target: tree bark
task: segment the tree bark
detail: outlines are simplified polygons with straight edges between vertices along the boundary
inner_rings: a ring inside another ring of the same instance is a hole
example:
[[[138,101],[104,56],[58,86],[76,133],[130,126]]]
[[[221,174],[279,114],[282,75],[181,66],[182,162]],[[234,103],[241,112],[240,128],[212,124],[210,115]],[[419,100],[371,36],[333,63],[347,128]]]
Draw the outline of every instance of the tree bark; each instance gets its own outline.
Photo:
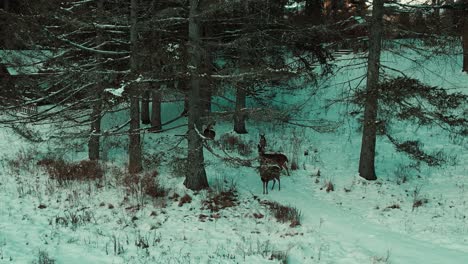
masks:
[[[100,144],[101,122],[101,116],[102,100],[100,91],[97,90],[95,100],[92,104],[91,125],[91,131],[90,136],[88,142],[88,156],[89,160],[100,160]],[[102,89],[99,84],[97,89]]]
[[[203,59],[204,63],[203,67],[203,71],[205,75],[201,80],[201,95],[203,108],[202,109],[202,116],[208,116],[211,112],[211,106],[212,88],[208,76],[210,76],[212,72],[212,57],[209,48],[205,48]],[[203,34],[204,38],[209,38],[211,35],[211,29],[209,24],[203,26],[203,30],[204,30]]]
[[[199,0],[190,0],[189,23],[189,38],[188,53],[190,57],[190,63],[189,68],[191,71],[191,85],[188,97],[188,154],[186,176],[184,183],[186,187],[192,190],[199,190],[209,188],[204,165],[203,146],[203,142],[200,135],[202,126],[200,117],[202,108],[200,90],[200,75],[202,56],[200,32],[201,26],[199,20],[200,16],[199,11]]]
[[[139,130],[140,126],[140,115],[139,98],[138,94],[137,87],[133,86],[130,92],[130,118],[129,141],[129,169],[128,167],[130,173],[138,173],[142,171],[141,151],[140,134]],[[136,26],[137,22],[137,0],[131,0],[131,5],[130,16],[131,20],[130,37],[132,48],[131,46],[132,51],[130,60],[131,66],[130,64],[131,70],[134,74],[137,70],[137,60],[136,56],[137,46],[137,30]]]
[[[373,7],[370,27],[369,46],[367,77],[367,94],[365,103],[363,131],[362,141],[359,165],[359,170],[360,176],[368,180],[373,180],[377,179],[375,172],[375,164],[376,128],[376,124],[378,105],[378,95],[379,73],[380,63],[381,45],[383,30],[383,0],[373,0]]]
[[[162,100],[161,95],[162,95],[161,88],[161,84],[151,84],[151,95],[152,99],[151,118],[151,131],[159,131],[162,129],[161,104]],[[151,66],[154,76],[159,76],[161,69],[161,64],[160,58],[157,52],[155,52],[151,55]],[[151,46],[154,52],[155,51],[159,50],[160,42],[160,35],[158,31],[154,30],[152,31]],[[153,1],[153,16],[157,16],[157,12],[161,9],[160,1]]]
[[[152,104],[151,127],[152,130],[157,131],[162,129],[161,110],[161,91],[158,89],[156,89],[152,91]]]
[[[462,71],[464,72],[468,72],[468,11],[464,11],[463,20],[463,31],[462,35],[463,49],[463,66]],[[463,1],[467,4],[468,4],[468,1],[467,0]]]
[[[92,103],[91,126],[91,130],[90,135],[88,142],[88,156],[89,160],[100,160],[100,137],[101,129],[102,95],[102,80],[100,80],[100,76],[97,76],[96,84],[96,90],[91,92],[95,95],[91,95],[94,100]],[[99,0],[97,4],[97,9],[100,17],[103,13],[103,0]],[[97,42],[102,43],[104,42],[101,31],[99,29],[97,32]],[[102,58],[102,55],[97,55],[97,59],[99,62]]]
[[[245,121],[246,119],[245,111],[246,103],[246,95],[247,97],[246,89],[248,85],[248,82],[240,81],[242,82],[238,82],[236,89],[236,96],[234,118],[234,131],[239,134],[245,134],[247,133]],[[251,65],[249,64],[250,60],[248,43],[248,39],[247,42],[244,46],[240,48],[239,55],[240,56],[239,63],[239,68],[243,71],[248,71]],[[249,12],[249,3],[247,0],[244,5],[244,11],[247,15]],[[247,33],[252,25],[247,24],[245,26]]]
[[[323,21],[323,5],[322,0],[306,0],[305,7],[305,15],[309,18],[310,18],[312,24],[317,25],[321,24]]]
[[[141,118],[142,124],[149,124],[151,123],[150,116],[150,109],[149,105],[150,99],[150,91],[146,90],[143,93],[142,103],[141,112]]]
[[[244,87],[240,86],[236,88],[236,107],[234,117],[234,131],[239,134],[244,134],[248,133],[246,129],[245,121],[246,119],[245,109],[246,105],[246,91]]]

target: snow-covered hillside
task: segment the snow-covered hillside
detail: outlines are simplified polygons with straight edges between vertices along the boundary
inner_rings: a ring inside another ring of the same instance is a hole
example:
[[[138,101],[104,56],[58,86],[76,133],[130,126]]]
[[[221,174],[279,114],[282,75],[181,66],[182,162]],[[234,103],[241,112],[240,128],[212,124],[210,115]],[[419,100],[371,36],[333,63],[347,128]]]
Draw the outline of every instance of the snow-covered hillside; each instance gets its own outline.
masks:
[[[276,95],[277,101],[292,105],[305,104],[296,120],[333,120],[330,132],[320,132],[304,127],[248,121],[248,135],[234,135],[231,122],[218,122],[216,126],[217,140],[208,142],[212,152],[205,150],[206,167],[212,191],[191,192],[183,186],[183,178],[176,173],[182,171],[173,158],[184,158],[184,141],[178,145],[184,131],[183,127],[163,134],[144,134],[145,163],[150,171],[157,170],[156,181],[169,192],[163,197],[152,198],[143,194],[138,184],[128,183],[128,175],[124,172],[126,136],[107,138],[105,144],[110,151],[106,157],[104,178],[94,181],[59,183],[51,179],[37,161],[51,153],[75,160],[86,158],[85,139],[76,139],[72,142],[61,142],[54,138],[42,143],[30,143],[18,136],[9,128],[0,128],[0,263],[282,263],[410,263],[468,263],[468,143],[466,138],[452,138],[437,128],[425,129],[405,124],[393,128],[395,133],[403,137],[419,136],[427,150],[445,150],[453,160],[440,167],[419,166],[402,154],[397,152],[385,138],[378,139],[376,161],[378,181],[368,182],[357,176],[357,170],[361,137],[356,117],[349,114],[354,110],[353,106],[339,103],[330,104],[330,100],[356,86],[365,70],[362,60],[350,55],[340,57],[336,67],[337,75],[322,81],[317,95],[310,97],[312,89],[307,86],[293,95]],[[468,92],[468,76],[458,71],[459,56],[453,61],[441,56],[422,61],[404,60],[405,55],[417,59],[417,54],[396,55],[387,51],[381,58],[386,65],[431,84],[447,87],[454,91]],[[269,151],[282,151],[292,160],[296,155],[298,169],[291,171],[291,176],[281,175],[281,191],[276,188],[264,196],[256,165],[258,133],[266,133]],[[300,225],[278,222],[269,207],[272,201],[300,211]],[[252,160],[252,167],[241,167],[226,163],[218,158],[227,154],[221,148],[233,140],[244,143],[242,150],[226,151],[231,156]],[[170,103],[162,105],[166,121],[181,112],[181,105]],[[51,137],[50,126],[29,126],[44,138]],[[105,126],[110,127],[128,118],[121,115],[107,118]],[[325,112],[323,105],[329,105]]]

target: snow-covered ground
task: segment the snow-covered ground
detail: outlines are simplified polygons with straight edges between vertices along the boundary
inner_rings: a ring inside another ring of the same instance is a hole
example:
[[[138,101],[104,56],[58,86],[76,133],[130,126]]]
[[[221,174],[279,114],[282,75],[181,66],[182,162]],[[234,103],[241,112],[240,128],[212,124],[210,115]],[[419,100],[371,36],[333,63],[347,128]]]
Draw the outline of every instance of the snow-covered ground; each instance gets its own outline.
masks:
[[[468,263],[468,147],[466,138],[452,139],[438,128],[424,129],[406,125],[394,128],[393,132],[404,137],[419,136],[429,151],[443,149],[456,159],[441,167],[415,166],[413,161],[396,151],[385,138],[378,139],[376,163],[379,180],[369,183],[357,175],[360,139],[356,118],[349,115],[353,107],[345,104],[332,104],[326,111],[321,107],[338,94],[357,84],[364,71],[363,66],[340,68],[346,64],[355,65],[358,60],[346,55],[339,60],[337,77],[322,81],[317,97],[308,97],[312,89],[305,88],[294,95],[277,95],[276,100],[291,103],[306,103],[297,119],[329,119],[339,124],[333,132],[320,133],[310,128],[248,121],[249,134],[236,136],[246,143],[251,152],[245,159],[256,158],[259,133],[266,133],[269,150],[284,152],[291,159],[296,155],[299,169],[291,172],[291,176],[282,175],[281,192],[276,187],[267,195],[262,195],[262,184],[255,168],[230,166],[206,150],[207,173],[211,187],[227,190],[233,184],[237,190],[235,206],[211,212],[204,202],[217,193],[205,191],[195,193],[183,187],[183,178],[174,174],[173,157],[184,157],[184,143],[176,145],[185,129],[177,129],[164,134],[144,134],[147,164],[155,164],[159,161],[157,181],[170,191],[165,198],[142,197],[138,191],[128,191],[123,184],[126,140],[124,136],[107,139],[106,144],[113,147],[107,157],[105,178],[99,181],[69,183],[61,186],[47,175],[36,162],[47,153],[54,152],[65,155],[69,159],[79,160],[86,158],[85,139],[76,139],[74,144],[52,140],[37,144],[26,142],[8,128],[0,128],[0,263],[38,263],[41,253],[60,263],[279,263],[275,256],[286,255],[289,263]],[[441,56],[422,62],[411,62],[398,55],[386,53],[382,57],[385,64],[434,85],[443,85],[457,91],[467,91],[468,77],[459,71],[459,57],[453,62]],[[302,221],[299,226],[290,227],[290,223],[278,223],[264,202],[273,201],[299,209]],[[224,155],[219,145],[221,134],[233,135],[231,122],[218,122],[216,126],[217,142],[207,142],[217,155]],[[180,105],[164,104],[167,121],[180,112]],[[106,127],[127,120],[124,115],[106,119]],[[48,126],[32,127],[44,137],[51,136]],[[186,194],[193,198],[191,202],[179,206],[180,198]],[[327,182],[333,183],[334,191],[326,192]],[[416,200],[423,201],[421,206],[413,207]],[[164,153],[161,157],[149,154]],[[414,59],[418,56],[405,53]],[[239,156],[234,150],[230,155]]]

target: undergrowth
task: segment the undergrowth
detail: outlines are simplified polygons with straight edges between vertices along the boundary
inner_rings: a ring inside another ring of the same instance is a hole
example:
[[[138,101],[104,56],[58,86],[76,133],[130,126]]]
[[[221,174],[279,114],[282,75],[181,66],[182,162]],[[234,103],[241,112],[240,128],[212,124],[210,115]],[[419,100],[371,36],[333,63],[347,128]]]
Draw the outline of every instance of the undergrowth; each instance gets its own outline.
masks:
[[[301,223],[301,212],[297,208],[288,206],[282,205],[276,202],[268,201],[262,201],[261,204],[267,206],[273,214],[273,215],[277,220],[277,221],[282,223],[289,222],[290,222],[290,227],[295,227],[300,225]]]

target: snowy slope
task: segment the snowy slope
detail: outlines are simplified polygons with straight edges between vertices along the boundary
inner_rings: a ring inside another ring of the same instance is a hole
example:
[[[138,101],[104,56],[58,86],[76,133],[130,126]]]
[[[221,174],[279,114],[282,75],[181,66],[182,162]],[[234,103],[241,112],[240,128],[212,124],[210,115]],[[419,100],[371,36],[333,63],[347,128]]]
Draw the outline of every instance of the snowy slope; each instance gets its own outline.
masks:
[[[334,132],[322,133],[307,128],[248,121],[249,134],[238,137],[249,143],[252,153],[244,159],[254,159],[257,155],[255,146],[260,132],[266,133],[269,151],[281,151],[290,157],[297,155],[299,168],[289,177],[282,174],[281,191],[275,190],[264,196],[258,173],[254,168],[229,166],[210,152],[205,152],[210,186],[220,186],[223,181],[236,183],[238,205],[211,213],[202,203],[212,195],[206,191],[195,193],[183,187],[183,178],[172,174],[172,156],[184,156],[185,150],[175,147],[185,129],[179,129],[163,134],[145,134],[145,152],[150,153],[164,152],[158,178],[160,183],[170,189],[168,196],[190,194],[192,201],[179,207],[179,199],[152,199],[128,192],[121,183],[123,165],[126,161],[125,153],[126,137],[108,139],[114,147],[107,157],[107,173],[102,182],[78,182],[60,186],[35,164],[38,158],[57,147],[64,148],[68,158],[79,159],[86,157],[86,150],[80,146],[59,145],[56,141],[34,144],[26,142],[7,128],[0,128],[0,257],[0,263],[31,263],[38,260],[39,251],[45,252],[59,263],[279,263],[273,256],[279,252],[287,255],[289,263],[468,263],[468,156],[466,139],[451,140],[442,130],[418,128],[406,125],[395,128],[400,136],[421,136],[429,150],[443,149],[458,158],[452,162],[439,168],[421,166],[411,170],[412,161],[396,151],[386,139],[379,139],[376,161],[378,182],[366,182],[356,175],[361,140],[356,119],[349,115],[354,106],[333,103],[325,112],[322,107],[338,94],[347,94],[349,87],[355,87],[365,70],[362,66],[342,68],[346,64],[353,65],[363,61],[344,55],[337,64],[338,75],[323,81],[317,96],[310,97],[311,89],[306,87],[295,95],[277,95],[276,100],[285,104],[304,103],[304,107],[297,119],[330,119],[339,125]],[[388,65],[435,85],[444,85],[455,91],[467,91],[468,77],[458,71],[458,66],[441,57],[434,56],[423,63],[407,61],[400,56],[384,53],[383,60]],[[269,200],[296,207],[302,214],[301,225],[293,228],[287,223],[279,223],[260,201]],[[164,104],[167,121],[180,112],[181,104]],[[229,121],[216,124],[216,135],[231,134],[232,126]],[[128,119],[124,115],[108,117],[104,126],[108,128]],[[225,155],[215,142],[208,142],[217,155]],[[334,183],[334,191],[325,192],[326,182]],[[427,201],[420,207],[412,207],[416,199]],[[407,182],[402,182],[402,176],[407,176]],[[48,130],[46,126],[34,129]],[[239,156],[235,151],[229,154]]]

